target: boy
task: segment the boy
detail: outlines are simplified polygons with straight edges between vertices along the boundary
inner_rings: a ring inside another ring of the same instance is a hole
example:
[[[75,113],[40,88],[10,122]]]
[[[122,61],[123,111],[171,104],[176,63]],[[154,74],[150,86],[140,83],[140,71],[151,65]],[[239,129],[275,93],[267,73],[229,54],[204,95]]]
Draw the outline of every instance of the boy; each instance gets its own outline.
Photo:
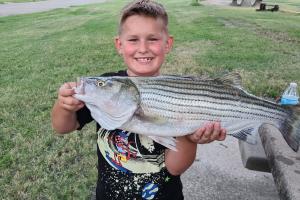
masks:
[[[96,193],[97,199],[170,199],[174,200],[183,198],[180,176],[193,162],[195,158],[197,143],[202,144],[225,139],[226,131],[220,127],[220,123],[209,123],[204,127],[200,128],[194,133],[190,135],[181,137],[177,137],[177,152],[167,149],[159,144],[144,136],[120,130],[106,131],[97,124],[98,142],[97,152],[98,156],[98,179]],[[166,55],[171,49],[173,43],[173,39],[168,33],[168,17],[162,5],[149,0],[140,0],[129,3],[123,10],[120,22],[118,35],[115,40],[115,46],[118,52],[123,58],[124,62],[127,67],[127,71],[122,71],[103,74],[103,76],[157,76],[160,72],[160,68],[164,61]],[[71,89],[76,83],[70,82],[61,86],[58,93],[58,99],[53,107],[52,116],[52,123],[55,130],[60,133],[67,133],[75,130],[79,130],[87,123],[93,120],[87,107],[81,102],[72,97],[75,92]]]

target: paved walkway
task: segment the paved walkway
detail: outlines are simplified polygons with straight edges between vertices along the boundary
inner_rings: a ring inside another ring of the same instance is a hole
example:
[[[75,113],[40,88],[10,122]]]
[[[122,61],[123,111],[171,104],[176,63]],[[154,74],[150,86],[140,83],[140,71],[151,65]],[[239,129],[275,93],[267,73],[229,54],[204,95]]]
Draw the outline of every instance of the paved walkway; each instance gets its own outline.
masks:
[[[182,175],[182,177],[185,199],[190,200],[240,200],[238,199],[247,200],[279,200],[278,193],[277,193],[272,174],[268,173],[249,170],[244,168],[242,162],[237,139],[230,136],[227,136],[226,140],[221,142],[217,141],[210,144],[198,145],[198,149],[196,159],[192,166]]]
[[[39,12],[47,11],[52,10],[58,8],[66,8],[72,6],[88,4],[97,3],[102,3],[106,1],[107,0],[49,0],[45,1],[34,2],[18,3],[14,3],[0,4],[0,16],[8,16],[12,15],[25,14]]]

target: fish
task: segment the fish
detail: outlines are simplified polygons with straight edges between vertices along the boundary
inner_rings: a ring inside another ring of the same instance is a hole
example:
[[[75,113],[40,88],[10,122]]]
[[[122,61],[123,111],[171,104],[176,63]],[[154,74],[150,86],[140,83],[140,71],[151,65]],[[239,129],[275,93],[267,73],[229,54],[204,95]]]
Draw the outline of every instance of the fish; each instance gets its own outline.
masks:
[[[192,133],[208,122],[220,121],[222,127],[226,129],[227,134],[235,137],[251,144],[256,144],[258,129],[263,123],[271,124],[279,129],[287,143],[294,151],[298,151],[299,147],[300,133],[300,106],[284,106],[249,93],[242,87],[241,76],[237,73],[231,73],[215,78],[196,76],[162,75],[151,77],[124,77],[118,76],[104,77],[100,76],[90,77],[81,77],[75,90],[74,97],[84,102],[87,107],[91,112],[91,116],[104,128],[108,130],[120,129],[131,132],[147,136],[170,149],[176,150],[176,137],[187,135]]]

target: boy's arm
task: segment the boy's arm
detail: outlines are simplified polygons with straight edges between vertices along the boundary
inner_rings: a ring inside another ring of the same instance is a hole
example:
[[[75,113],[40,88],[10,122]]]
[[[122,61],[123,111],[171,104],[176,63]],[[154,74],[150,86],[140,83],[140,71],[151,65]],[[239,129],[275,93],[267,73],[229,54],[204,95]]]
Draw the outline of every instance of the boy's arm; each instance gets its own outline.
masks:
[[[52,110],[51,117],[52,122],[52,126],[55,131],[59,133],[68,133],[75,130],[79,127],[79,124],[77,120],[76,112],[84,106],[83,102],[80,101],[76,99],[72,96],[75,92],[72,88],[77,84],[74,82],[68,82],[70,83],[66,83],[61,86],[58,92],[58,98],[55,103]]]
[[[176,147],[177,151],[175,151],[168,149],[165,150],[165,164],[167,169],[171,174],[176,176],[181,174],[190,167],[193,162],[195,158],[197,146],[197,143],[192,142],[185,136],[181,136],[183,137],[177,137]]]
[[[225,139],[226,135],[226,130],[221,127],[219,122],[215,122],[213,123],[207,123],[204,127],[200,128],[194,133],[190,135],[186,136],[178,137],[176,145],[177,151],[173,151],[169,149],[166,149],[165,154],[165,163],[168,170],[172,175],[180,175],[190,167],[194,161],[196,154],[197,144],[202,144],[209,143],[215,140],[221,141]]]

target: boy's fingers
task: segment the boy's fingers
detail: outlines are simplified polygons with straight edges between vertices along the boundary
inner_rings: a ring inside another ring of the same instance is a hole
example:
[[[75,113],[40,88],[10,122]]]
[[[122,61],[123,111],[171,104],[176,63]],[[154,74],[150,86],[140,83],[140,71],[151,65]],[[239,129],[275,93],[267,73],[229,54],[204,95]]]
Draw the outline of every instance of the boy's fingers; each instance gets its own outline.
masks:
[[[59,95],[66,97],[69,96],[73,96],[71,95],[75,94],[75,92],[70,83],[65,83],[60,87],[59,91]]]
[[[192,136],[193,136],[196,142],[200,140],[203,135],[205,131],[205,127],[202,127],[196,131]]]
[[[68,98],[63,98],[63,102],[64,104],[73,105],[78,105],[82,103],[82,102],[72,97],[66,97]]]
[[[72,105],[64,104],[63,103],[63,108],[70,111],[76,111],[80,109],[80,107]]]
[[[76,111],[80,109],[84,106],[84,103],[79,101],[77,102],[75,102],[71,101],[71,104],[69,100],[66,101],[61,101],[61,104],[62,108],[63,108],[70,111]]]
[[[200,141],[203,134],[205,130],[205,127],[202,127],[198,129],[198,130],[191,134],[186,137],[190,138],[188,139],[195,143],[198,143]]]
[[[221,133],[221,126],[220,122],[215,122],[213,125],[213,130],[212,134],[210,138],[213,140],[215,140],[219,138]]]
[[[211,135],[213,131],[213,123],[210,123],[205,126],[206,128],[204,133],[202,137],[204,140],[210,139],[211,137]]]
[[[221,131],[220,135],[218,139],[218,141],[222,141],[225,140],[226,136],[226,130],[225,129],[221,129]]]
[[[223,127],[222,129],[221,126],[220,122],[209,122],[202,127],[200,128],[194,133],[190,135],[189,134],[189,139],[194,142],[200,144],[204,144],[209,143],[215,140],[221,141],[225,140],[226,135],[226,131]]]
[[[74,106],[62,103],[62,107],[67,110],[72,111],[74,110]]]
[[[60,102],[64,104],[70,105],[74,105],[76,106],[82,104],[83,104],[83,102],[77,99],[72,96],[67,96],[69,97],[63,97],[59,98]]]
[[[75,82],[68,82],[69,87],[73,88],[77,86],[77,83]]]

